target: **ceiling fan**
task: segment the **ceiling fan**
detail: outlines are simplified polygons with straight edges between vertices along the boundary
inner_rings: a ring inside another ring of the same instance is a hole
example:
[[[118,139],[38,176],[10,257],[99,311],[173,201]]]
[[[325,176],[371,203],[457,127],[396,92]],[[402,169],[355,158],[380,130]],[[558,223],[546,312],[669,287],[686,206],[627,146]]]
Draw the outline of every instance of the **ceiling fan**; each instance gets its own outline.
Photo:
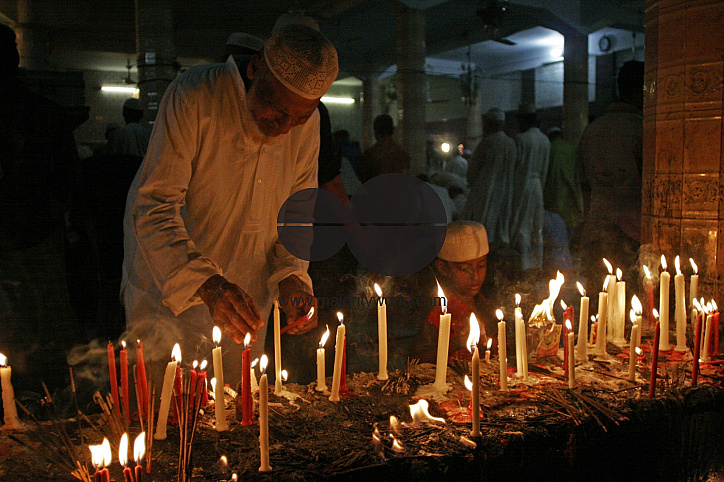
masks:
[[[488,33],[489,39],[505,45],[516,45],[516,43],[505,37],[500,33],[504,18],[508,15],[509,5],[507,0],[491,0],[483,7],[476,11],[477,16],[481,18],[484,24],[484,28]]]

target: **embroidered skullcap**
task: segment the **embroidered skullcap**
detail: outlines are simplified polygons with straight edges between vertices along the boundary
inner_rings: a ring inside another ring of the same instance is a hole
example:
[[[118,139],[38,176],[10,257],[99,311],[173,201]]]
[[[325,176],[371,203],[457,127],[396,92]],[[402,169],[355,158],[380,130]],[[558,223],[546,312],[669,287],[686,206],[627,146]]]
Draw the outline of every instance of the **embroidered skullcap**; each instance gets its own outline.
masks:
[[[489,253],[489,247],[487,233],[483,225],[474,221],[460,220],[451,222],[447,226],[446,237],[442,247],[437,256],[444,261],[457,262],[464,262],[479,258]]]
[[[253,35],[241,32],[234,32],[228,37],[226,44],[228,46],[235,46],[251,50],[251,51],[260,52],[263,47],[263,42],[260,38]]]
[[[502,109],[495,107],[487,111],[484,115],[485,118],[491,121],[496,121],[505,122],[505,113]]]
[[[286,87],[294,93],[306,99],[317,99],[322,97],[327,91],[336,78],[338,71],[338,62],[336,50],[329,40],[317,30],[303,25],[292,23],[281,28],[269,38],[264,48],[264,59],[273,75]]]

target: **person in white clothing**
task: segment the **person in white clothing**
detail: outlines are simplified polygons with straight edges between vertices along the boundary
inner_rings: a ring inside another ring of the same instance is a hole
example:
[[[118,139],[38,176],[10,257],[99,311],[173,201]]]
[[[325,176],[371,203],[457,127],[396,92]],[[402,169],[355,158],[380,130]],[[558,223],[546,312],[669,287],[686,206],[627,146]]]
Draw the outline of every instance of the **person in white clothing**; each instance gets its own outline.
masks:
[[[277,232],[277,214],[289,195],[303,189],[317,187],[317,161],[319,149],[319,124],[318,103],[336,77],[338,70],[336,51],[327,38],[312,28],[292,23],[270,36],[261,54],[238,64],[231,58],[225,63],[191,68],[169,86],[160,107],[146,157],[129,192],[124,222],[125,254],[121,289],[129,331],[155,349],[150,357],[167,361],[174,343],[181,342],[183,360],[208,357],[213,324],[222,328],[225,366],[240,366],[241,350],[239,346],[247,333],[252,336],[252,356],[260,356],[266,331],[263,320],[267,319],[274,298],[299,297],[307,306],[287,304],[282,307],[291,323],[307,313],[316,302],[307,270],[308,263],[291,255],[280,243]],[[289,333],[300,334],[315,328],[316,314]],[[230,370],[232,384],[240,370]]]

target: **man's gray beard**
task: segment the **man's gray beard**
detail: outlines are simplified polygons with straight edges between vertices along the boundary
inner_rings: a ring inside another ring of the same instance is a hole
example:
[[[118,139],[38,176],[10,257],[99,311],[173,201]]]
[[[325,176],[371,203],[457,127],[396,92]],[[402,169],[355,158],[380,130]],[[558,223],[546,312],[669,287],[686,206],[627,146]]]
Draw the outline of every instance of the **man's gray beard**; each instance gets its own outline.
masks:
[[[247,104],[247,108],[243,109],[242,116],[247,135],[257,144],[273,145],[280,141],[281,136],[272,137],[265,134],[260,130],[249,109]]]

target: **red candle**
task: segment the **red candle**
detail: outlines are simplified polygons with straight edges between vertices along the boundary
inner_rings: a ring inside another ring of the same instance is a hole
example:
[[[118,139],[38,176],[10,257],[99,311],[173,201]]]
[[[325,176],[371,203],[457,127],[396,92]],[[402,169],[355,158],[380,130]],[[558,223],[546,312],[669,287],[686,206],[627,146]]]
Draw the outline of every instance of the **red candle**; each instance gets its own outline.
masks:
[[[130,468],[125,466],[123,470],[124,482],[134,482],[133,479],[133,474]]]
[[[129,391],[129,381],[128,358],[125,340],[122,343],[122,349],[120,353],[121,386],[123,398],[123,419],[126,426],[130,425],[130,414]]]
[[[107,347],[107,355],[108,359],[110,380],[112,397],[114,404],[114,409],[119,419],[121,418],[118,388],[118,384],[115,360],[115,355],[113,343],[109,341]]]
[[[249,426],[253,424],[253,401],[251,391],[251,385],[250,374],[251,370],[249,341],[251,335],[247,334],[244,341],[244,349],[242,353],[242,371],[241,375],[242,385],[242,426]]]
[[[94,474],[94,482],[103,482],[102,477],[102,475],[100,470],[96,469],[95,473]]]
[[[655,391],[657,374],[660,334],[660,322],[658,319],[656,322],[655,329],[654,342],[652,346],[652,357],[651,374],[649,396],[652,399],[655,395]]]
[[[140,463],[137,462],[136,466],[135,467],[135,478],[136,482],[143,482],[143,468]]]
[[[698,380],[699,364],[699,360],[701,345],[701,340],[702,324],[703,319],[701,313],[697,318],[696,332],[695,336],[694,357],[692,371],[692,385],[696,385]]]
[[[136,355],[137,371],[138,385],[140,388],[140,395],[143,417],[147,419],[147,414],[149,402],[148,383],[142,344],[141,339],[137,340]]]
[[[109,469],[105,467],[101,470],[101,478],[102,482],[110,482],[110,476]]]
[[[205,369],[208,361],[204,360],[200,363],[198,375],[199,377],[199,386],[198,388],[199,392],[199,396],[202,396],[201,407],[203,408],[207,406],[209,401],[208,397],[207,376],[206,370]]]
[[[564,343],[564,370],[566,378],[569,372],[568,363],[568,356],[569,352],[568,341],[568,333],[572,330],[573,326],[574,310],[573,306],[567,307],[566,309],[566,305],[562,300],[561,303],[564,309],[563,318],[564,319],[562,336]]]
[[[195,407],[195,399],[197,395],[197,386],[198,374],[195,368],[198,366],[198,362],[195,359],[192,366],[192,368],[190,371],[191,382],[190,405],[189,405],[193,410]]]

